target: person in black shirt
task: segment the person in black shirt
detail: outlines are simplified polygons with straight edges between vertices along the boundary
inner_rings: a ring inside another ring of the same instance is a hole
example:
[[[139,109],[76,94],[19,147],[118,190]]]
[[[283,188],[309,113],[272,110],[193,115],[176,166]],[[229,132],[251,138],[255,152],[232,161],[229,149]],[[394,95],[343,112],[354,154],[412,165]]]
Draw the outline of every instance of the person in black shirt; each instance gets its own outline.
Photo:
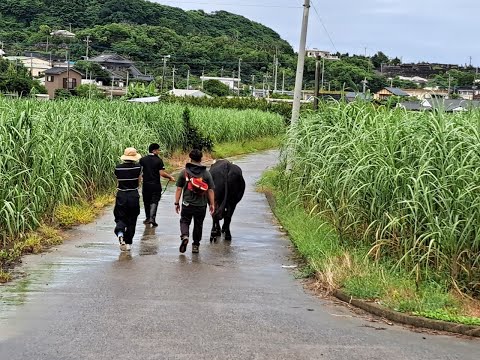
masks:
[[[136,223],[140,210],[138,189],[141,179],[142,169],[138,162],[141,157],[135,148],[126,148],[120,159],[124,162],[115,166],[115,175],[118,183],[114,213],[116,225],[114,232],[118,238],[121,251],[130,251],[135,231]]]
[[[142,193],[146,218],[143,223],[146,224],[150,224],[154,227],[158,226],[155,220],[158,206],[162,193],[162,188],[160,180],[161,177],[167,178],[171,181],[175,181],[175,178],[166,172],[162,159],[158,156],[160,152],[160,148],[159,144],[154,143],[149,146],[149,154],[140,159],[140,165],[142,166],[143,176],[143,182]]]

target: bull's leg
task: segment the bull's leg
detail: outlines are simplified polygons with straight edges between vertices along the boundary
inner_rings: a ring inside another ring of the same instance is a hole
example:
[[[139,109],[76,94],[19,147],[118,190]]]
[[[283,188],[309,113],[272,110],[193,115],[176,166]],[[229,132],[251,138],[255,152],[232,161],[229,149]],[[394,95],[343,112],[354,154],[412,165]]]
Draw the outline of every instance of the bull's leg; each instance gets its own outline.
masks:
[[[229,241],[233,239],[232,238],[230,230],[230,226],[233,214],[235,210],[237,204],[233,205],[230,204],[225,212],[224,221],[222,228],[222,233],[226,234],[225,235],[225,240]]]
[[[216,238],[221,235],[220,229],[220,225],[219,220],[214,218],[213,220],[213,224],[211,232],[210,241],[211,242],[216,242]]]
[[[222,231],[225,235],[225,240],[229,241],[232,240],[231,232],[230,231],[231,216],[229,213],[224,219],[223,228],[222,226]]]

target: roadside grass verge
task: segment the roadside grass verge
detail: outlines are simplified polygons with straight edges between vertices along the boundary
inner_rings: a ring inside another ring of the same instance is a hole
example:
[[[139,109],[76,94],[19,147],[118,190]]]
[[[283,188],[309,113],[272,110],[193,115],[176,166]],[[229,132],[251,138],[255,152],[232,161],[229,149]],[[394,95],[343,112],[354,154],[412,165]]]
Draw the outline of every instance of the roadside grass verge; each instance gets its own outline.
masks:
[[[312,270],[322,289],[329,293],[339,288],[352,297],[376,302],[393,310],[419,316],[470,325],[480,325],[480,303],[466,298],[448,290],[447,284],[433,282],[417,281],[415,274],[406,272],[395,267],[395,263],[383,260],[375,262],[365,244],[356,244],[351,241],[341,241],[332,223],[313,208],[298,201],[296,195],[286,190],[285,184],[279,185],[285,181],[281,171],[274,169],[265,173],[259,183],[260,191],[271,193],[274,200],[273,211],[284,228],[301,256],[306,260],[308,268]]]
[[[7,242],[6,246],[0,249],[0,283],[4,283],[13,279],[12,271],[15,265],[20,261],[21,257],[27,254],[37,254],[45,251],[52,247],[63,243],[64,237],[62,234],[62,230],[70,228],[74,226],[91,222],[99,215],[102,210],[114,200],[113,194],[108,193],[106,194],[100,194],[90,201],[82,200],[79,203],[70,205],[61,204],[55,210],[51,218],[46,217],[44,222],[36,229],[16,238],[15,240]]]

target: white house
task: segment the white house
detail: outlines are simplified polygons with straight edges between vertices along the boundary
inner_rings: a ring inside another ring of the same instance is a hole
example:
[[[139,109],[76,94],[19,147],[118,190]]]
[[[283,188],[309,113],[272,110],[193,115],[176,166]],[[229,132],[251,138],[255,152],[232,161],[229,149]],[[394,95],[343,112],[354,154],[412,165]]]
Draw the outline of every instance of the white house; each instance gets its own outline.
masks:
[[[218,77],[204,76],[199,77],[202,81],[215,80],[219,81],[226,85],[232,90],[237,88],[240,83],[241,79],[237,77],[238,78],[224,77]]]
[[[212,97],[199,90],[176,89],[174,89],[169,91],[169,94],[175,96],[180,97],[184,97],[188,96],[193,97],[205,97],[210,98]]]
[[[13,62],[18,62],[22,63],[24,67],[28,69],[31,73],[33,77],[37,77],[44,73],[44,72],[52,67],[50,61],[45,60],[31,56],[8,56],[4,58]]]

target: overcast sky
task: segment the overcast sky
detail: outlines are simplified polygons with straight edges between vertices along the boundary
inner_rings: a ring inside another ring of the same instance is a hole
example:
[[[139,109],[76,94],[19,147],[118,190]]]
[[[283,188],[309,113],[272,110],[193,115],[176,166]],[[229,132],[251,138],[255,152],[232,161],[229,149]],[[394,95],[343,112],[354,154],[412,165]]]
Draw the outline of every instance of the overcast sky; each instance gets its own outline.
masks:
[[[366,49],[367,55],[372,55],[381,50],[390,57],[398,56],[405,62],[416,62],[423,61],[458,64],[470,64],[470,58],[473,66],[480,66],[480,49],[476,27],[480,10],[480,0],[340,0],[335,1],[311,0],[311,6],[307,44],[308,48],[317,48],[334,52],[364,54]],[[166,0],[150,0],[163,4],[182,8],[186,10],[201,9],[207,12],[223,10],[242,15],[254,21],[264,24],[277,32],[298,51],[298,47],[304,0]]]

